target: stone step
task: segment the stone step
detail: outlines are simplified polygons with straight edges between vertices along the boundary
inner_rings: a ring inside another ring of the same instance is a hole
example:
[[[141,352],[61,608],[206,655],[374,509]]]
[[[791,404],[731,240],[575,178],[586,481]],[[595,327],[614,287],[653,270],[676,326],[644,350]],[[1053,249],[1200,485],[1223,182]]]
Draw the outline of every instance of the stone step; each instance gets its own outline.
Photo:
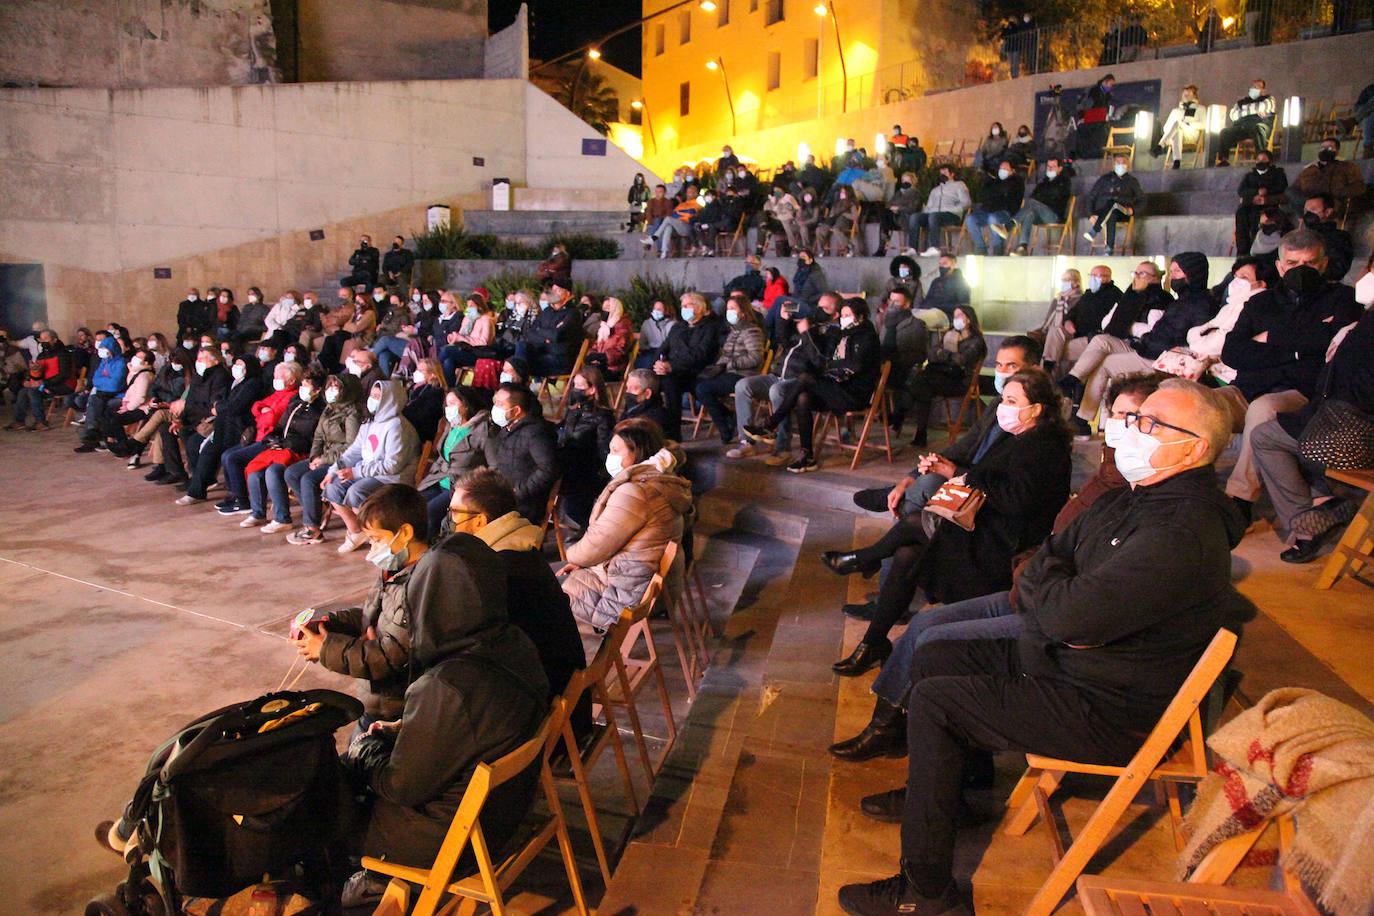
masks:
[[[606,233],[622,230],[627,217],[626,211],[586,210],[510,210],[504,211],[484,210],[470,211],[463,214],[464,228],[471,233],[490,233],[511,238],[548,235],[563,232],[583,232]]]

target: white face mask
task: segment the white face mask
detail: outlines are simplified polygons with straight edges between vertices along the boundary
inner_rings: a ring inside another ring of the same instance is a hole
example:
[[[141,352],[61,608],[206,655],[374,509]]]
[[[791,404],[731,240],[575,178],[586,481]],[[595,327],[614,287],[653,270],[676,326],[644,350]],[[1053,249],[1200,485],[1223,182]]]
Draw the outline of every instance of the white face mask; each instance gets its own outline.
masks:
[[[1226,302],[1231,305],[1238,305],[1245,302],[1252,296],[1254,291],[1248,281],[1239,277],[1235,277],[1228,283]]]
[[[194,302],[199,301],[199,295],[195,293],[189,293],[186,300]]]
[[[385,297],[384,294],[374,293],[373,296],[374,302],[381,303]]]
[[[733,326],[739,323],[739,315],[737,311],[729,310],[726,314],[726,322]]]
[[[1124,176],[1127,171],[1126,165],[1122,164],[1116,164],[1113,169],[1114,173],[1118,176]]]
[[[490,412],[490,415],[493,422],[500,427],[506,427],[509,421],[507,410],[503,407],[499,406],[493,406]]]
[[[378,397],[369,397],[366,403],[367,409],[370,413],[375,415],[381,404],[381,399]]]
[[[248,299],[249,303],[258,303],[261,299],[255,294],[249,294]]]
[[[1374,306],[1374,272],[1370,272],[1361,277],[1355,285],[1355,297],[1358,303],[1366,307]]]
[[[1060,293],[1066,294],[1072,291],[1074,285],[1072,281],[1060,281]]]
[[[222,304],[227,304],[229,301],[229,297],[221,295],[219,298],[219,302]]]
[[[955,317],[952,321],[952,325],[955,330],[961,331],[967,328],[967,322],[965,318],[961,317]]]
[[[618,453],[610,452],[607,456],[605,463],[606,469],[610,476],[614,477],[620,473],[623,469],[623,460]]]
[[[348,373],[355,376],[361,376],[362,373],[360,367],[356,362],[350,360],[345,362],[345,368]]]
[[[327,388],[325,392],[325,399],[327,403],[332,404],[337,401],[339,394],[339,390],[335,388]]]
[[[309,402],[313,397],[313,389],[308,386],[301,386],[298,391],[298,395],[303,402]]]
[[[273,382],[273,386],[274,390],[279,391],[285,390],[286,386],[286,380],[274,377]]]
[[[282,301],[287,307],[294,307],[296,303],[294,297],[284,297]]]
[[[1125,431],[1125,423],[1124,419],[1118,418],[1107,418],[1103,424],[1103,428],[1105,445],[1114,449],[1119,447]]]
[[[1098,276],[1090,275],[1088,282],[1088,287],[1091,292],[1096,293],[1101,289],[1103,282]]]
[[[849,316],[841,316],[839,319],[839,326],[843,329],[847,329],[854,325],[854,319]]]
[[[1058,174],[1058,170],[1047,169],[1045,172],[1045,176],[1047,180],[1052,180],[1056,178]]]
[[[445,416],[448,422],[452,425],[458,425],[461,421],[460,409],[458,405],[447,405],[445,408]]]
[[[240,380],[244,378],[246,373],[246,367],[242,364],[235,364],[231,370],[231,374],[236,380]]]
[[[683,322],[692,322],[694,315],[694,311],[692,307],[683,307],[680,311]]]
[[[1000,180],[1006,180],[1011,174],[1009,170],[1005,169],[999,169],[997,174]]]
[[[140,359],[137,358],[130,360],[129,366],[132,371],[136,372],[144,367],[144,362]]]
[[[1258,99],[1262,95],[1262,91],[1258,88],[1252,86],[1248,91],[1249,98],[1254,99]]]
[[[1158,439],[1143,433],[1136,427],[1125,427],[1116,446],[1115,462],[1119,471],[1128,482],[1135,483],[1160,473],[1181,466],[1182,461],[1163,467],[1156,467],[1151,464],[1152,455],[1163,445]],[[1193,440],[1190,438],[1177,441],[1186,442]]]
[[[515,375],[505,372],[501,372],[499,378],[500,382],[504,384],[514,383],[515,379]]]
[[[206,373],[208,369],[208,365],[206,363],[198,362],[195,365],[195,370],[197,374],[202,376]]]
[[[414,385],[418,386],[426,384],[426,377],[421,371],[417,370],[413,374],[412,378]]]
[[[266,349],[258,349],[256,355],[260,362],[268,362],[270,359],[270,351]]]
[[[990,131],[990,135],[995,137],[1001,134],[1000,128],[994,127]]]

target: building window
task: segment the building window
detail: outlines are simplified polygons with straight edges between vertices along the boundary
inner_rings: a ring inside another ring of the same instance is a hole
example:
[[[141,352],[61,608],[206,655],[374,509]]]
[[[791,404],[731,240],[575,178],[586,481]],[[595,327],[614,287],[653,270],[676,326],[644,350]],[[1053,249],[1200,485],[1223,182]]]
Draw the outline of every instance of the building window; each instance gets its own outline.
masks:
[[[685,117],[689,115],[690,109],[690,82],[684,82],[680,84],[680,95],[679,104],[680,116]]]
[[[808,80],[817,78],[819,69],[819,40],[809,38],[804,40],[803,51],[803,79]]]
[[[781,56],[779,52],[770,52],[768,56],[767,89],[771,91],[779,88],[781,80]]]
[[[684,10],[679,13],[679,18],[680,44],[685,44],[691,41],[691,10]]]
[[[655,56],[659,56],[665,53],[665,26],[662,24],[657,24],[654,29],[654,52]]]
[[[722,27],[729,24],[730,0],[717,0],[717,26]]]
[[[753,13],[758,11],[759,7],[759,0],[750,0],[749,12]]]
[[[629,123],[632,125],[642,125],[643,118],[642,113],[642,109],[637,107],[632,107],[629,113]]]
[[[784,0],[766,0],[766,6],[765,25],[771,25],[784,20],[785,16],[784,7]]]

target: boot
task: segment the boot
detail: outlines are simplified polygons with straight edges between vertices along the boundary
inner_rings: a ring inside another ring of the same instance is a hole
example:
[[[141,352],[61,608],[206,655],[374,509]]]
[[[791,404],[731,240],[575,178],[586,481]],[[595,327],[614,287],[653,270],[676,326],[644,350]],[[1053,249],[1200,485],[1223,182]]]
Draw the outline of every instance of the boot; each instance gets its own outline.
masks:
[[[824,565],[837,575],[846,576],[857,572],[868,578],[877,573],[881,567],[881,561],[864,561],[858,552],[825,551],[821,555],[821,559]]]
[[[906,756],[907,751],[906,730],[907,719],[904,709],[880,697],[878,697],[870,722],[856,737],[830,745],[829,751],[832,755],[842,760],[861,761],[883,756],[896,758]]]
[[[884,638],[881,643],[873,644],[863,642],[846,658],[832,665],[832,670],[841,676],[848,677],[861,675],[881,665],[891,655],[892,643]]]

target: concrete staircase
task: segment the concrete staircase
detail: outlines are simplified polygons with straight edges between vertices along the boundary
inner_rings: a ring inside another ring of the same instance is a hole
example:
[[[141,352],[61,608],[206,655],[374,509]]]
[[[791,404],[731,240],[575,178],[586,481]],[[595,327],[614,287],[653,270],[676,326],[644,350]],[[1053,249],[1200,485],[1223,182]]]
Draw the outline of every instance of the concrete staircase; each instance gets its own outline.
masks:
[[[628,211],[598,210],[468,210],[463,215],[464,228],[470,233],[490,233],[509,239],[525,241],[559,232],[572,232],[610,235],[619,232],[623,237]]]

